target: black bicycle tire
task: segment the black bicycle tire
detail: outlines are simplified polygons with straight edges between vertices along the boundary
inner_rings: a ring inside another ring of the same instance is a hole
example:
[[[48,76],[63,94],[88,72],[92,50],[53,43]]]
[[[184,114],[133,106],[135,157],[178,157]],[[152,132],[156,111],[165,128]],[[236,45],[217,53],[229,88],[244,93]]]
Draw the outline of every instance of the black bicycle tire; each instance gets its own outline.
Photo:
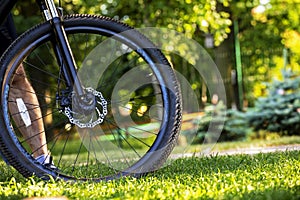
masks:
[[[0,73],[1,81],[1,105],[0,142],[0,149],[3,155],[12,166],[17,169],[20,173],[26,177],[34,175],[47,179],[47,175],[51,175],[55,178],[60,178],[66,180],[74,180],[74,177],[59,174],[55,171],[52,171],[36,163],[29,154],[23,151],[16,138],[13,137],[8,129],[9,124],[5,115],[7,111],[6,101],[3,96],[6,92],[7,88],[4,87],[6,76],[6,71],[5,66],[9,66],[9,64],[20,52],[29,47],[32,42],[41,38],[45,35],[51,34],[51,27],[50,23],[46,22],[31,29],[20,36],[3,55],[0,62],[1,69]],[[168,67],[154,69],[159,71],[167,86],[167,88],[171,88],[172,92],[167,95],[173,95],[166,97],[170,107],[175,109],[170,110],[171,116],[167,121],[167,125],[163,137],[156,148],[160,149],[164,148],[163,153],[158,159],[157,156],[149,156],[137,167],[131,168],[125,172],[112,177],[104,177],[94,178],[95,181],[129,175],[134,176],[139,176],[144,173],[139,172],[140,168],[148,167],[147,171],[153,171],[158,169],[166,160],[176,143],[181,123],[181,105],[180,90],[173,70],[164,55],[145,37],[136,31],[135,31],[125,36],[128,41],[138,46],[141,50],[140,54],[146,54],[155,63],[161,64]],[[100,27],[108,31],[108,34],[116,35],[124,31],[133,30],[132,28],[124,24],[106,17],[89,15],[73,15],[65,17],[64,24],[67,33],[74,31],[76,31],[76,27],[83,26],[93,26]],[[146,49],[142,49],[143,45],[147,47]],[[152,164],[146,166],[147,162]],[[83,178],[82,180],[87,180]]]

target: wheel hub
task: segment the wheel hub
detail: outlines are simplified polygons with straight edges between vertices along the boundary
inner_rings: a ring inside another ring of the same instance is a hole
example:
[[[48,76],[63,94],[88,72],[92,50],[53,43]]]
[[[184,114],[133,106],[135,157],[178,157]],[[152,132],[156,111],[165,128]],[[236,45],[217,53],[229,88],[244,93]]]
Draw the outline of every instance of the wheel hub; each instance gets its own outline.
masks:
[[[97,125],[103,123],[104,119],[108,112],[107,111],[107,102],[103,96],[101,92],[97,91],[92,88],[85,88],[86,92],[87,92],[85,96],[83,97],[79,97],[72,93],[72,106],[68,105],[69,106],[64,106],[63,111],[64,114],[68,117],[70,122],[80,128],[93,128]]]

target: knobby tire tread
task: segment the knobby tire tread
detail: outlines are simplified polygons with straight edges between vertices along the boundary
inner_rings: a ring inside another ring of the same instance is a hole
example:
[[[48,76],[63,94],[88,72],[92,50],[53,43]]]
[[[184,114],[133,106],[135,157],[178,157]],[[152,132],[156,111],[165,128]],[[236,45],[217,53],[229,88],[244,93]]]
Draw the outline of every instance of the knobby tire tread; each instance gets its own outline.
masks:
[[[169,136],[168,134],[164,140],[161,144],[160,148],[167,146],[160,158],[155,160],[155,163],[152,163],[153,168],[149,171],[153,171],[160,167],[165,161],[173,149],[177,142],[179,130],[180,130],[182,114],[181,111],[181,98],[180,89],[176,81],[177,81],[175,74],[170,66],[168,69],[168,75],[172,75],[172,77],[164,77],[167,79],[173,81],[172,85],[174,85],[175,95],[176,101],[174,105],[176,109],[174,115],[169,117],[174,118],[174,123],[171,131]],[[40,177],[44,177],[44,174],[34,171],[31,167],[35,164],[27,162],[26,157],[24,160],[24,155],[16,155],[14,154],[16,147],[16,141],[10,140],[10,143],[3,137],[7,131],[4,124],[3,126],[4,120],[2,115],[0,129],[1,133],[0,142],[0,148],[2,153],[5,157],[9,164],[18,170],[23,176],[27,177],[31,176],[35,174]],[[69,27],[74,26],[71,24],[76,24],[79,22],[84,24],[93,22],[97,24],[101,24],[105,28],[113,29],[117,33],[125,31],[133,29],[129,26],[113,19],[107,17],[101,16],[90,15],[80,14],[75,15],[65,16],[64,23]],[[5,65],[8,59],[17,53],[15,50],[19,50],[20,46],[27,46],[30,41],[26,41],[26,38],[33,36],[38,32],[47,30],[51,30],[49,22],[45,22],[34,27],[20,36],[17,40],[14,41],[8,50],[4,53],[0,62],[0,66]],[[153,59],[158,60],[163,64],[169,66],[169,63],[163,54],[157,49],[153,46],[149,51]],[[1,87],[3,87],[3,82],[5,71],[5,67],[0,68],[1,79]],[[137,32],[138,40],[147,41],[147,43],[152,43],[145,37],[141,34]],[[52,173],[51,175],[56,176],[56,173]],[[3,108],[1,108],[1,112],[4,113]],[[2,94],[4,89],[5,88],[1,88]],[[1,97],[1,106],[3,103]],[[14,144],[9,144],[12,142]],[[137,174],[138,176],[141,174]]]

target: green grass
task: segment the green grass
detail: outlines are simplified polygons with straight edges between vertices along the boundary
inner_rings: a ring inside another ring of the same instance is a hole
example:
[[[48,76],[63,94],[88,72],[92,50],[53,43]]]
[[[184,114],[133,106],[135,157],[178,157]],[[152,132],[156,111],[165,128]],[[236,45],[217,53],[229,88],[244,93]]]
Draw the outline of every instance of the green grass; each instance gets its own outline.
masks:
[[[46,182],[39,180],[35,178],[25,179],[12,169],[0,161],[0,199],[21,199],[27,197],[65,196],[70,199],[178,199],[265,199],[300,199],[300,150],[287,152],[249,155],[197,157],[187,158],[174,160],[171,164],[153,173],[139,179],[129,178],[107,182],[93,183],[71,183],[53,180]]]
[[[300,136],[285,136],[283,137],[273,138],[266,140],[260,139],[250,140],[240,141],[226,142],[216,143],[215,145],[209,144],[193,145],[181,147],[179,146],[175,148],[173,152],[176,153],[188,152],[189,153],[200,152],[204,149],[209,148],[207,147],[212,148],[211,151],[215,151],[216,152],[220,151],[233,150],[245,149],[249,148],[268,147],[278,146],[283,145],[291,145],[300,144]]]

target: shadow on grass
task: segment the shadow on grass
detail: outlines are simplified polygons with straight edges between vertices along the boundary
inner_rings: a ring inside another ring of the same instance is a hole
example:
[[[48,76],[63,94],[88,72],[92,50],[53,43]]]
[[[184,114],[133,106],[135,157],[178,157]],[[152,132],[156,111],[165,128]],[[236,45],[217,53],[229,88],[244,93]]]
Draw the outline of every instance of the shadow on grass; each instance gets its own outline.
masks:
[[[26,179],[16,170],[11,166],[6,164],[3,160],[0,159],[0,182],[5,182],[11,180],[13,178],[18,181],[25,181]]]

